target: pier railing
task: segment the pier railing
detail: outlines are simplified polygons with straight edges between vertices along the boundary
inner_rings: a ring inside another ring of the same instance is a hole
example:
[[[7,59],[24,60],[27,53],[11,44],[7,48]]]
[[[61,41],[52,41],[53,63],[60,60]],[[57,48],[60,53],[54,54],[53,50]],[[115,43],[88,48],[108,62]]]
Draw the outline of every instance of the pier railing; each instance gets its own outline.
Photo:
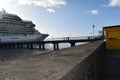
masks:
[[[59,40],[64,41],[65,41],[68,40],[66,41],[71,40],[85,40],[89,39],[87,40],[100,39],[102,37],[100,36],[80,36],[76,37],[62,37],[50,38],[45,39],[44,41],[61,41]]]

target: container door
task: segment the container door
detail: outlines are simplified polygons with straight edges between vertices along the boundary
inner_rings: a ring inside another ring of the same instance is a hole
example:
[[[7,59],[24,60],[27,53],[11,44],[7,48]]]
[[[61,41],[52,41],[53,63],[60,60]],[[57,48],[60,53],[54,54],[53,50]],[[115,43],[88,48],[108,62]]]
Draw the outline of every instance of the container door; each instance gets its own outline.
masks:
[[[116,30],[114,31],[108,32],[107,35],[107,43],[106,41],[107,45],[107,49],[120,49],[120,30]]]

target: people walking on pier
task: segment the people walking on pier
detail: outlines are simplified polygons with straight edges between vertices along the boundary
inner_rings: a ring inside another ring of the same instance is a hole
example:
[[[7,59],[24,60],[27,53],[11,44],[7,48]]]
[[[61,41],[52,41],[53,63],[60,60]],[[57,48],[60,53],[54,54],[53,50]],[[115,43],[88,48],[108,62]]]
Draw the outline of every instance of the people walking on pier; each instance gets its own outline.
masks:
[[[67,37],[67,40],[69,40],[69,37]]]

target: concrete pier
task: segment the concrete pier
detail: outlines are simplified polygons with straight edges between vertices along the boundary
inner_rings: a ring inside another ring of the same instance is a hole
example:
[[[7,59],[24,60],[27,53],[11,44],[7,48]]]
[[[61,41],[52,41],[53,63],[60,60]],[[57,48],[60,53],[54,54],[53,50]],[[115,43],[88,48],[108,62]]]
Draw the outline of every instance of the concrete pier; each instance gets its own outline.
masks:
[[[59,50],[47,53],[48,54],[43,54],[30,57],[24,58],[19,59],[15,60],[0,62],[0,80],[98,80],[101,64],[103,56],[105,49],[105,45],[104,47],[103,41],[95,41],[97,42],[93,42],[89,43],[79,46],[72,47],[70,48]]]

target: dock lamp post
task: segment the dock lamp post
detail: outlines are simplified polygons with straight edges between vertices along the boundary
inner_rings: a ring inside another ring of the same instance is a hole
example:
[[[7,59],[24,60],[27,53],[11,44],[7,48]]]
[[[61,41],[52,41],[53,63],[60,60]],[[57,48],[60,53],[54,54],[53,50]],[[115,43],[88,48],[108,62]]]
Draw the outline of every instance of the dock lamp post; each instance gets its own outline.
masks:
[[[95,36],[95,25],[93,25],[93,36]]]

